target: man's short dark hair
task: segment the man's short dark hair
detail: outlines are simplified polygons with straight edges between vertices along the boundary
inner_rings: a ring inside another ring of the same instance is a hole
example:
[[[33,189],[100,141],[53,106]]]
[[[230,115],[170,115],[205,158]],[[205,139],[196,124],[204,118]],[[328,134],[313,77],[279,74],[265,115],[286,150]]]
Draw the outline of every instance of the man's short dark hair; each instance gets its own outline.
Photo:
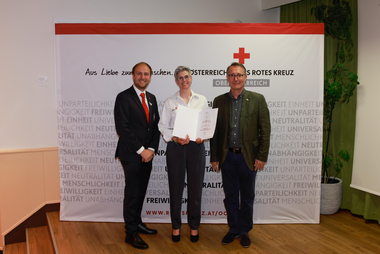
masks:
[[[229,68],[233,66],[236,67],[238,66],[243,68],[245,73],[244,73],[246,76],[246,69],[244,65],[242,64],[237,62],[233,62],[229,67],[228,65],[227,72],[228,75]]]
[[[145,64],[150,70],[150,76],[152,76],[152,69],[150,65],[145,62],[140,62],[136,64],[132,69],[132,74],[134,75],[135,68],[139,65]]]

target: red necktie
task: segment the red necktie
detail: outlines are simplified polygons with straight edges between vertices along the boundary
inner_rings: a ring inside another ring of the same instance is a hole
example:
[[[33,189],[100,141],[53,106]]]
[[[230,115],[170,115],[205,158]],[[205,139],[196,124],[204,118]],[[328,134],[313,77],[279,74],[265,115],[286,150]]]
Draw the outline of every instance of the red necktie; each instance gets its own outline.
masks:
[[[142,104],[145,112],[146,114],[148,124],[149,122],[149,111],[147,105],[145,101],[145,95],[146,94],[142,93],[140,95],[142,98]]]

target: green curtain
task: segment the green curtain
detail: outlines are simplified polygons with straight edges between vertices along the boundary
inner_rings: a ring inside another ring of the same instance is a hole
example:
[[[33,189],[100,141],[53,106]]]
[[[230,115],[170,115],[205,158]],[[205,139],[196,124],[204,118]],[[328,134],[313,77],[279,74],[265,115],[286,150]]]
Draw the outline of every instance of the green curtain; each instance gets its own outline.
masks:
[[[344,168],[339,176],[343,181],[343,195],[341,208],[350,210],[353,214],[362,215],[365,219],[372,220],[376,220],[380,224],[380,197],[361,191],[354,189],[350,187],[352,177],[352,173],[354,152],[354,140],[356,116],[356,91],[355,94],[350,100],[349,104],[337,104],[333,117],[333,121],[332,146],[335,152],[339,151],[342,149],[347,150],[351,155],[351,159],[349,163],[345,163]],[[316,23],[317,21],[311,13],[311,8],[321,4],[332,5],[333,0],[302,0],[302,1],[282,6],[280,12],[280,23]],[[358,4],[357,0],[347,0],[350,5],[354,20],[351,29],[351,34],[355,45],[351,52],[354,56],[353,60],[345,63],[345,66],[355,73],[357,73],[358,47]],[[335,46],[332,39],[325,37],[325,41],[324,66],[325,70],[329,70],[335,61]],[[358,80],[360,81],[360,75]]]

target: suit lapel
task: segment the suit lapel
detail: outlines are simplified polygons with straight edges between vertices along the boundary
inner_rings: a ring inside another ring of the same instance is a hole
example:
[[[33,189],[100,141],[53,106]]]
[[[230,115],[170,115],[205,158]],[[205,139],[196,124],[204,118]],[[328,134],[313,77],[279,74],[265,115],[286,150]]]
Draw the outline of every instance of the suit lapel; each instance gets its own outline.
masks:
[[[225,113],[226,111],[227,121],[227,130],[230,130],[231,128],[231,99],[229,93],[226,93],[225,99],[224,101],[224,105],[222,105],[226,108]]]
[[[242,117],[241,118],[242,121],[243,117],[247,115],[247,111],[249,108],[251,98],[250,97],[248,92],[247,94],[247,91],[243,94],[242,103],[241,116],[244,116]]]

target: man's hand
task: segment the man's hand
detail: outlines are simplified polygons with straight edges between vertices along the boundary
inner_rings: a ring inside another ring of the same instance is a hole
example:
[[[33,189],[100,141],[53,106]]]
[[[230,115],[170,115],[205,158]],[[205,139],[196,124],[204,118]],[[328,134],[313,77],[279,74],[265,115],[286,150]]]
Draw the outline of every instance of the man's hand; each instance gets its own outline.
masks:
[[[152,150],[148,149],[144,149],[143,152],[142,151],[140,155],[142,158],[142,162],[148,162],[152,160],[154,156],[154,152]]]
[[[202,144],[203,142],[204,141],[200,138],[197,138],[195,142],[198,144]]]
[[[263,169],[265,164],[266,163],[259,160],[255,159],[255,165],[254,163],[255,169],[255,171],[259,170],[259,171]]]
[[[219,162],[211,162],[212,167],[215,171],[219,173]]]

